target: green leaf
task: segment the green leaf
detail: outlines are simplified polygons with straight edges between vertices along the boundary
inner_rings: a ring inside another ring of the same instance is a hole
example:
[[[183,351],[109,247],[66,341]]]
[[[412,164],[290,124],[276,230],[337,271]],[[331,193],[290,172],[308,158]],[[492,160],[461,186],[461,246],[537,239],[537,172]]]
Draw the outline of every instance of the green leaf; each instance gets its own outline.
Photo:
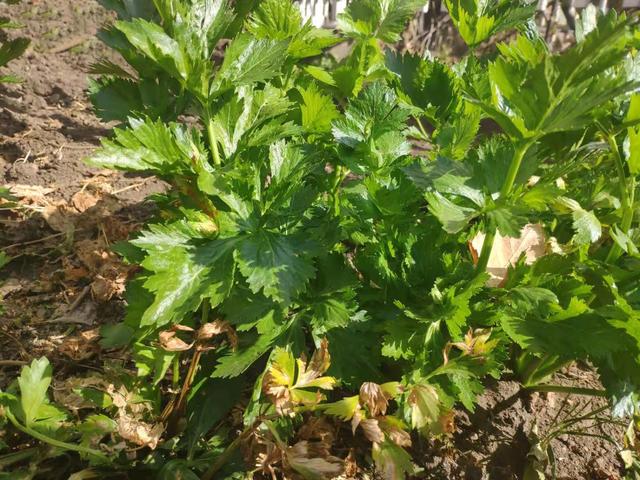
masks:
[[[360,39],[375,38],[390,43],[400,40],[400,36],[404,29],[406,24],[425,3],[421,0],[352,0],[345,11],[338,16],[338,28],[347,36]]]
[[[138,17],[148,19],[152,19],[156,11],[155,2],[148,0],[142,1],[120,0],[99,0],[99,3],[105,8],[115,11],[120,19],[129,20]]]
[[[471,166],[466,163],[453,161],[443,157],[438,157],[434,162],[417,162],[403,170],[419,189],[430,191],[436,191],[443,194],[449,194],[465,198],[469,200],[479,207],[485,206],[485,197],[478,184],[477,177]]]
[[[151,171],[161,175],[171,172],[180,172],[191,168],[191,157],[195,155],[202,157],[207,155],[200,144],[199,135],[195,130],[189,131],[179,124],[164,124],[161,120],[154,121],[150,119],[143,120],[129,119],[129,129],[114,129],[115,135],[113,140],[102,139],[102,147],[95,152],[87,161],[90,165],[99,167],[130,171]]]
[[[30,40],[23,38],[20,38],[12,40],[6,41],[0,44],[0,67],[6,66],[10,61],[15,59],[21,56],[26,50],[30,44]]]
[[[162,27],[156,24],[140,18],[135,18],[129,21],[117,21],[114,26],[127,37],[128,41],[148,58],[156,62],[158,66],[177,79],[185,82],[188,78],[191,70],[188,59],[180,44],[174,39],[169,36]]]
[[[240,87],[235,90],[233,97],[226,102],[215,115],[211,127],[227,158],[232,157],[238,149],[246,148],[248,144],[255,146],[269,145],[280,139],[297,133],[299,129],[285,120],[284,116],[288,114],[293,107],[292,102],[286,97],[285,92],[268,84],[264,89],[260,90],[250,87]]]
[[[621,249],[628,254],[638,256],[640,252],[638,248],[632,239],[625,233],[619,229],[617,225],[614,225],[610,232],[610,236]]]
[[[438,192],[426,192],[425,196],[429,204],[430,211],[441,223],[445,231],[454,234],[459,232],[466,228],[471,220],[479,215],[479,211],[475,209],[455,204]]]
[[[302,102],[300,106],[302,118],[302,126],[307,132],[314,133],[323,133],[331,131],[332,122],[340,115],[331,97],[321,93],[315,83],[311,83],[307,88],[300,87],[299,90],[302,97]]]
[[[255,39],[248,35],[241,35],[234,40],[225,52],[225,59],[216,76],[216,80],[221,84],[227,84],[236,86],[247,85],[258,82],[263,82],[272,78],[279,74],[280,70],[286,59],[286,54],[289,42],[263,39]]]
[[[452,70],[446,65],[437,60],[432,60],[409,54],[399,55],[401,54],[388,50],[386,57],[387,67],[398,76],[403,93],[407,95],[414,105],[423,109],[434,108],[435,118],[444,118],[453,112],[460,101],[458,80]]]
[[[500,320],[503,328],[510,338],[524,348],[529,348],[533,353],[548,355],[557,355],[562,358],[571,359],[579,358],[605,361],[609,354],[629,348],[629,338],[620,330],[614,328],[600,317],[590,313],[575,314],[570,305],[566,311],[559,311],[556,319],[552,318],[546,319],[526,318],[520,315],[503,315]]]
[[[602,227],[599,221],[593,212],[581,209],[577,209],[572,213],[573,219],[573,226],[576,232],[574,237],[574,241],[579,244],[585,244],[594,243],[602,236]]]
[[[588,6],[580,11],[578,20],[576,24],[575,32],[577,41],[580,42],[584,41],[587,35],[597,27],[597,23],[598,10],[596,6],[590,3]]]
[[[120,348],[128,345],[133,337],[135,330],[130,326],[122,323],[111,325],[104,325],[100,330],[100,335],[101,337],[100,344],[104,349],[116,348]]]
[[[302,27],[302,17],[299,7],[289,0],[264,0],[251,15],[247,22],[246,29],[257,38],[267,38],[273,40],[284,40],[292,37],[299,33]]]
[[[81,434],[81,445],[88,446],[94,445],[100,442],[101,439],[108,435],[117,431],[117,423],[111,418],[102,414],[93,414],[86,417],[82,423],[78,426],[78,430]]]
[[[50,363],[46,357],[42,357],[32,361],[31,365],[23,367],[18,382],[20,389],[20,402],[26,426],[32,426],[37,420],[41,418],[41,412],[44,406],[48,403],[47,392],[52,380],[52,371]]]
[[[572,212],[573,226],[575,233],[573,240],[580,245],[594,243],[602,236],[602,227],[600,222],[593,212],[584,210],[577,201],[564,197],[559,197],[556,202],[563,207],[567,208]]]
[[[394,161],[410,152],[410,146],[404,135],[404,130],[409,111],[400,104],[395,93],[387,87],[380,83],[375,83],[362,91],[358,97],[350,102],[343,117],[333,122],[333,136],[338,143],[348,147],[345,153],[345,159],[351,169],[360,173],[364,169],[379,169],[389,165]]]
[[[187,405],[187,427],[186,434],[190,447],[193,448],[215,425],[226,417],[237,403],[247,385],[246,378],[236,378],[227,380],[221,379],[211,380],[205,377],[193,387],[192,394]]]
[[[132,242],[151,253],[143,263],[144,268],[154,273],[146,279],[144,287],[155,294],[155,301],[145,312],[141,320],[141,325],[163,326],[169,323],[181,322],[185,316],[197,310],[204,299],[209,299],[212,307],[218,306],[227,296],[233,282],[234,272],[233,250],[236,240],[213,240],[196,247],[188,244],[177,246],[165,243],[158,243],[151,247],[144,236]]]
[[[151,81],[142,79],[136,82],[126,78],[103,77],[89,83],[89,96],[98,116],[105,121],[116,120],[126,122],[129,117],[142,118],[148,117],[152,119],[173,117],[173,105],[170,97],[165,94],[158,87],[158,83],[164,80],[155,80]],[[170,86],[165,84],[166,89]]]
[[[497,33],[524,24],[533,17],[536,9],[535,2],[528,2],[521,0],[445,0],[445,4],[453,22],[465,42],[471,47],[475,47]]]
[[[214,378],[231,378],[239,376],[243,373],[261,357],[267,353],[272,347],[280,335],[282,335],[286,328],[281,326],[272,329],[270,332],[258,336],[253,343],[246,345],[241,344],[241,348],[236,352],[227,355],[220,358],[213,374]]]
[[[2,268],[9,263],[11,259],[4,251],[0,251],[0,268]]]
[[[305,254],[303,246],[301,249],[301,239],[263,230],[259,230],[243,238],[239,243],[236,257],[240,271],[246,278],[251,290],[255,293],[262,290],[266,296],[288,305],[297,295],[306,289],[307,282],[314,276],[315,270],[312,263]]]
[[[219,40],[224,36],[227,30],[235,18],[235,14],[231,12],[232,8],[231,4],[229,0],[192,0],[189,5],[185,5],[182,15],[186,20],[180,21],[180,15],[175,15],[175,23],[174,27],[178,32],[182,40],[189,45],[197,44],[201,60],[205,61],[209,61],[211,55],[215,49]],[[197,41],[186,42],[185,37],[190,39],[195,37]]]
[[[502,55],[489,65],[489,90],[481,82],[472,87],[472,96],[478,100],[481,107],[511,136],[529,138],[556,132],[579,130],[596,121],[607,110],[601,108],[608,102],[637,88],[638,82],[634,79],[630,80],[624,68],[611,68],[623,61],[630,45],[629,21],[623,18],[619,20],[614,12],[601,19],[597,28],[581,43],[558,55],[551,55],[542,40],[521,35],[509,45],[500,44],[499,49]]]
[[[418,430],[427,431],[440,420],[440,400],[437,389],[431,385],[425,384],[420,384],[411,388],[407,401],[407,406],[412,428]]]

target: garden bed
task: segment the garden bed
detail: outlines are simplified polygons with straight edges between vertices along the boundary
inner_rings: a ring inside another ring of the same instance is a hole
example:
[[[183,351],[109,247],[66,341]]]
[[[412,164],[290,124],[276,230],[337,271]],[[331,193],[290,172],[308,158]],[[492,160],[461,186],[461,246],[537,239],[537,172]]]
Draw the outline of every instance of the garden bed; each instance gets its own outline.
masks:
[[[139,229],[153,211],[153,204],[144,201],[149,195],[164,190],[163,183],[155,179],[96,169],[83,163],[113,127],[95,118],[87,94],[87,73],[91,64],[107,53],[94,37],[99,26],[112,17],[93,1],[32,0],[21,5],[0,8],[1,17],[11,8],[11,17],[27,26],[19,33],[34,40],[27,54],[11,64],[10,71],[24,80],[21,84],[0,86],[0,184],[12,188],[21,206],[17,213],[5,213],[0,218],[0,247],[16,258],[4,272],[0,295],[4,302],[4,313],[0,315],[0,390],[19,372],[20,366],[46,355],[54,366],[54,387],[63,385],[66,377],[92,371],[100,372],[106,359],[131,368],[130,359],[122,351],[104,350],[97,343],[97,328],[122,320],[124,283],[135,274],[135,267],[123,263],[109,248]],[[418,478],[439,479],[522,479],[534,441],[535,429],[540,437],[571,411],[601,408],[603,401],[573,395],[567,404],[563,393],[525,393],[509,377],[490,383],[473,413],[457,410],[449,436],[413,446],[418,464],[425,469]],[[622,479],[623,469],[616,446],[600,438],[561,434],[553,443],[558,479]],[[601,389],[594,370],[585,364],[572,364],[556,376],[555,383]],[[621,442],[624,430],[611,424],[599,427],[593,433],[610,436]]]

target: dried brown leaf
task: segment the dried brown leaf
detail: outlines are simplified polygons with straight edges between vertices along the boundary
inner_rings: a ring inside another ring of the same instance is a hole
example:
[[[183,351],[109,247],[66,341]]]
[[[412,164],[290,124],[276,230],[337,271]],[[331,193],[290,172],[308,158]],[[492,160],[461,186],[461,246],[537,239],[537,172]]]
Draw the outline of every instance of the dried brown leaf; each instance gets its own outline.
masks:
[[[318,451],[318,446],[309,441],[300,441],[291,447],[287,448],[285,455],[286,463],[288,467],[307,480],[332,479],[342,474],[344,470],[345,466],[344,460],[328,454],[321,447]]]
[[[390,397],[386,392],[384,392],[380,385],[372,382],[366,382],[361,385],[359,397],[360,399],[360,403],[367,406],[372,416],[385,415],[387,410]]]
[[[347,478],[356,478],[359,473],[359,467],[358,467],[355,453],[354,449],[349,449],[349,453],[345,459],[345,467],[344,476]]]
[[[9,189],[10,193],[15,197],[21,199],[24,203],[33,204],[44,206],[50,203],[45,197],[50,193],[54,192],[55,189],[35,185],[14,184],[10,185],[5,185],[4,187]]]
[[[218,335],[225,334],[230,345],[235,349],[238,343],[238,338],[235,331],[227,321],[217,320],[213,322],[207,323],[201,326],[196,335],[196,340],[199,342],[205,342]]]
[[[86,377],[69,377],[61,381],[56,382],[53,394],[56,403],[60,404],[73,411],[77,411],[84,408],[94,408],[95,404],[79,394],[79,390],[90,389],[106,393],[114,387],[106,380],[102,377],[95,375]]]
[[[65,339],[58,349],[61,353],[74,360],[84,360],[90,358],[100,352],[100,349],[98,344],[99,334],[99,329],[97,328],[96,328],[82,332],[77,335],[65,338]]]
[[[385,437],[377,419],[364,419],[359,423],[364,432],[366,438],[370,441],[374,443],[382,443]]]
[[[11,278],[3,282],[5,283],[0,283],[0,300],[15,292],[22,290],[23,286],[19,280],[15,278]]]
[[[71,202],[72,204],[79,213],[82,213],[91,208],[95,206],[99,202],[99,197],[94,195],[86,190],[82,190],[73,195]]]
[[[160,332],[159,337],[159,341],[160,345],[164,350],[174,352],[185,351],[190,349],[194,346],[194,342],[189,344],[184,341],[177,336],[176,329],[166,330],[167,331]]]
[[[393,417],[380,417],[378,420],[381,430],[385,433],[390,440],[400,447],[410,447],[412,443],[410,434],[404,429],[405,426],[403,422],[397,418]]]
[[[91,291],[94,299],[100,302],[106,302],[117,296],[124,294],[127,276],[120,276],[114,280],[106,278],[101,275],[96,275],[91,285]]]
[[[114,270],[117,272],[128,272],[131,267],[124,267],[121,261],[116,254],[107,250],[105,243],[101,240],[82,240],[75,243],[75,248],[76,254],[79,259],[89,271],[105,275],[107,270]],[[114,277],[113,273],[108,276]]]
[[[156,449],[165,427],[161,424],[154,425],[138,420],[121,410],[119,418],[117,420],[118,433],[123,439],[140,446],[148,447],[152,449]]]
[[[68,233],[75,231],[76,213],[66,205],[48,205],[42,210],[41,214],[51,229],[57,232]]]
[[[83,266],[77,266],[73,265],[69,259],[65,257],[63,260],[63,265],[64,277],[66,282],[77,282],[86,279],[90,275],[88,270]]]
[[[320,343],[320,346],[315,351],[308,366],[309,371],[317,372],[317,375],[321,375],[325,373],[330,366],[331,360],[328,347],[328,342],[327,338],[323,338]]]

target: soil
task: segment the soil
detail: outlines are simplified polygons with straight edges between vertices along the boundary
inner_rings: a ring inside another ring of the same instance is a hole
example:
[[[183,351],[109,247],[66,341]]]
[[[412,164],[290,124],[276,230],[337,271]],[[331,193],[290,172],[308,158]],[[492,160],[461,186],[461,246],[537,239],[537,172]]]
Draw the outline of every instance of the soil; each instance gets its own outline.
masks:
[[[4,388],[22,364],[42,355],[49,356],[58,375],[98,367],[103,358],[95,342],[97,327],[121,319],[123,312],[122,289],[136,268],[124,265],[109,249],[115,243],[125,239],[153,214],[153,205],[144,201],[150,194],[164,191],[161,181],[94,169],[82,162],[110,132],[111,126],[100,122],[93,114],[86,94],[89,65],[107,54],[93,35],[111,17],[93,0],[29,0],[13,6],[0,5],[0,16],[8,16],[26,26],[17,33],[34,40],[26,55],[10,64],[9,72],[24,79],[20,84],[0,86],[0,184],[12,188],[20,203],[17,213],[0,211],[0,244],[14,259],[0,276],[0,299],[4,304],[4,313],[0,313],[0,388]],[[420,444],[423,471],[418,478],[437,479],[522,479],[536,435],[542,439],[558,421],[601,407],[603,401],[557,394],[524,394],[514,380],[506,379],[490,384],[474,412],[456,412],[454,433],[445,439]],[[560,435],[551,442],[558,479],[622,479],[623,473],[617,446],[600,438],[574,435]],[[598,376],[588,366],[572,365],[554,380],[560,384],[599,388]],[[620,441],[624,430],[609,423],[595,428],[584,422],[577,427]]]
[[[29,37],[32,42],[25,55],[11,62],[3,73],[17,76],[22,82],[15,84],[0,84],[0,187],[9,187],[19,203],[17,211],[0,210],[0,247],[13,259],[0,275],[0,299],[5,309],[0,314],[0,360],[8,366],[0,366],[0,389],[22,363],[46,354],[63,372],[79,368],[78,362],[90,359],[88,352],[63,353],[67,343],[87,332],[95,332],[96,326],[121,319],[123,304],[120,296],[124,280],[133,272],[108,251],[112,244],[125,239],[153,213],[153,205],[144,201],[148,195],[163,191],[164,187],[158,180],[91,168],[83,160],[100,145],[100,139],[109,135],[112,127],[95,118],[86,93],[91,64],[109,54],[95,37],[96,31],[112,17],[94,1],[28,0],[15,5],[0,4],[0,15],[23,25],[21,29],[8,31],[8,35]]]
[[[452,438],[441,442],[432,442],[427,449],[425,471],[430,473],[423,478],[434,479],[482,480],[487,479],[521,480],[528,466],[535,466],[533,450],[537,438],[543,440],[555,429],[558,423],[589,414],[598,409],[606,407],[606,400],[583,396],[554,393],[528,393],[522,390],[518,383],[507,377],[487,386],[487,390],[480,397],[475,412],[458,411],[455,418],[456,430]],[[609,437],[617,442],[621,441],[625,429],[608,421],[601,425],[591,420],[577,423],[572,429],[590,435],[599,435],[603,437],[571,435],[557,435],[550,443],[556,463],[555,470],[549,465],[540,467],[551,478],[562,480],[611,480],[623,478],[623,465],[617,453],[620,447],[602,438]],[[568,386],[579,386],[589,388],[602,388],[595,372],[589,366],[573,364],[555,376],[550,383]]]

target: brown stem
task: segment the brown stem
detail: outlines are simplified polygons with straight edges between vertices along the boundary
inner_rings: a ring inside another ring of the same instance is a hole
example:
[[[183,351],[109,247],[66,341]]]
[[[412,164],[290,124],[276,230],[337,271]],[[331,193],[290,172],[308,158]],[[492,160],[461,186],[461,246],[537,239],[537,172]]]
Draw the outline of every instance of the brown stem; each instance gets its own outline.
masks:
[[[178,425],[179,421],[185,416],[186,412],[187,396],[195,378],[202,354],[202,350],[199,345],[196,345],[193,355],[177,401],[170,414],[167,429],[170,434],[174,435],[179,432]],[[209,301],[205,300],[202,306],[202,316],[201,321],[203,325],[208,321],[210,309]]]
[[[168,433],[173,436],[179,432],[179,422],[186,414],[186,402],[188,394],[196,374],[202,352],[198,349],[196,349],[193,354],[191,362],[183,384],[177,401],[173,407],[169,417],[167,428]]]

